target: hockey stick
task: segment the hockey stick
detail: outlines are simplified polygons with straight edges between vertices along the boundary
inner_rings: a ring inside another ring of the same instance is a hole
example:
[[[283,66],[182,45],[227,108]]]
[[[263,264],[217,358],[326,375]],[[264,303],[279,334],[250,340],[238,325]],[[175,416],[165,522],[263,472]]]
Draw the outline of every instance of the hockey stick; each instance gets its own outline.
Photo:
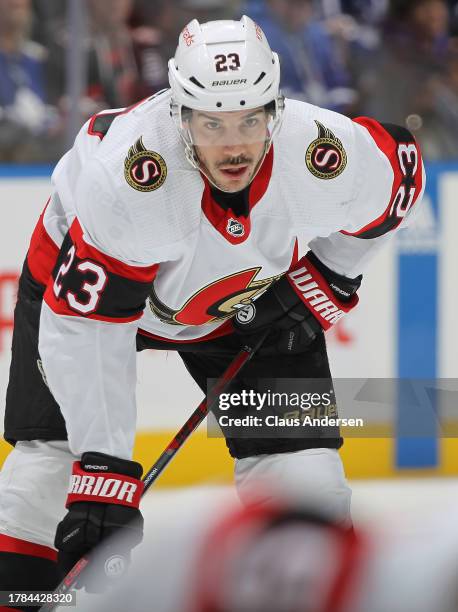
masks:
[[[255,341],[252,346],[245,345],[233,360],[206,397],[201,402],[168,445],[157,460],[142,479],[144,486],[142,497],[160,475],[188,438],[206,417],[221,393],[225,390],[241,370],[255,354],[264,341],[270,330],[266,329]],[[40,608],[40,612],[50,612],[56,608],[63,599],[63,595],[69,592],[75,585],[78,579],[90,563],[90,553],[79,560],[52,593],[53,602],[46,603]]]

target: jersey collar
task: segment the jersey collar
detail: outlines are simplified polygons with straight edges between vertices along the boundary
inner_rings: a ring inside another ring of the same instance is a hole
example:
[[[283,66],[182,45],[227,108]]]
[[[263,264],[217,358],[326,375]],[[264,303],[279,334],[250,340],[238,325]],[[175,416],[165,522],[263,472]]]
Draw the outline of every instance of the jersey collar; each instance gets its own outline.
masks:
[[[202,210],[207,219],[224,238],[233,244],[238,244],[244,242],[250,234],[251,228],[251,223],[250,214],[252,210],[265,194],[269,185],[272,172],[274,151],[272,144],[260,168],[252,182],[248,188],[248,215],[243,214],[242,211],[238,216],[230,207],[224,207],[216,201],[211,185],[207,178],[202,173],[201,175],[204,182],[204,191],[202,197]],[[246,194],[240,196],[246,198]]]

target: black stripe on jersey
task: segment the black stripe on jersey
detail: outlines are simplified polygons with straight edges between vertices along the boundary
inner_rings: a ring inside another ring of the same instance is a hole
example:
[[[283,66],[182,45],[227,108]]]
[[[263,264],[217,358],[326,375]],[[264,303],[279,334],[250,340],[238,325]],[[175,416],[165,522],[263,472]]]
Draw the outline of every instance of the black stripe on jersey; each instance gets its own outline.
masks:
[[[131,320],[140,317],[145,307],[146,299],[151,289],[152,282],[143,282],[121,276],[110,271],[101,263],[89,258],[80,259],[76,253],[69,269],[63,274],[59,272],[62,266],[68,262],[68,254],[71,248],[75,246],[69,232],[65,238],[55,266],[52,273],[52,279],[55,281],[59,274],[58,282],[61,287],[58,298],[59,302],[66,301],[66,306],[71,312],[67,313],[82,316],[92,316],[103,319],[116,321]],[[107,279],[98,293],[98,298],[94,309],[87,313],[82,312],[81,308],[75,307],[69,302],[68,293],[73,294],[78,302],[84,305],[89,301],[90,293],[84,289],[85,283],[92,287],[98,280],[98,275],[90,270],[80,271],[77,266],[84,262],[94,263],[97,268],[102,268]]]
[[[362,239],[371,239],[379,237],[387,233],[396,228],[399,224],[399,219],[392,217],[388,217],[378,225],[374,227],[360,233],[353,235],[357,238]]]
[[[405,143],[415,143],[415,140],[411,132],[407,128],[395,124],[387,123],[379,123],[392,137],[396,142],[400,144]]]
[[[121,115],[126,114],[141,104],[145,100],[143,99],[127,107],[116,111],[103,113],[94,115],[91,119],[88,128],[88,134],[98,136],[102,141],[108,132],[115,118]],[[165,89],[158,92],[148,99],[151,100],[157,96],[168,91]]]
[[[111,126],[115,118],[121,114],[123,114],[127,111],[125,110],[115,112],[96,115],[91,119],[88,129],[89,134],[98,136],[101,140],[104,138]]]

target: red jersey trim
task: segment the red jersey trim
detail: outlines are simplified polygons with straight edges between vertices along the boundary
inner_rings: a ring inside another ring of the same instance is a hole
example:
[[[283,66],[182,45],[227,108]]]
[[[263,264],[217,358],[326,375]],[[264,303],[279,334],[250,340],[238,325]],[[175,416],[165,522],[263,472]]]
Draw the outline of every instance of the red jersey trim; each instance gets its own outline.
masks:
[[[202,210],[208,220],[215,229],[227,240],[232,244],[241,244],[248,238],[251,232],[251,222],[250,217],[238,216],[230,208],[226,211],[215,201],[212,195],[209,180],[202,174],[205,185],[201,203]],[[258,172],[250,185],[248,198],[249,208],[249,213],[263,197],[267,191],[272,173],[274,153],[272,144]],[[227,230],[231,220],[239,224],[243,227],[243,233],[238,235],[232,234]]]
[[[140,282],[152,282],[156,275],[158,268],[158,264],[143,267],[126,264],[108,255],[103,253],[96,248],[91,246],[84,241],[82,228],[77,219],[75,219],[70,229],[70,235],[75,246],[78,259],[84,260],[89,259],[101,264],[109,272],[128,279]]]
[[[376,219],[355,232],[348,232],[343,230],[339,233],[352,236],[358,236],[375,228],[380,225],[391,216],[390,211],[404,177],[400,168],[397,152],[397,148],[399,144],[380,123],[373,119],[365,117],[359,117],[352,120],[356,123],[366,128],[380,150],[382,151],[389,161],[394,174],[393,184],[390,199],[384,212]],[[414,206],[421,192],[423,186],[422,169],[422,159],[418,144],[414,140],[409,144],[415,144],[418,158],[418,165],[415,178],[417,186],[416,193],[409,209]],[[390,229],[395,229],[402,221],[404,217],[399,217]]]
[[[27,555],[30,556],[44,558],[48,559],[52,561],[57,561],[57,550],[49,547],[9,536],[8,535],[0,534],[0,552],[4,552]],[[9,610],[12,608],[6,608]]]
[[[50,277],[59,253],[59,247],[48,234],[44,225],[44,215],[51,198],[49,198],[44,209],[39,218],[32,235],[27,256],[27,263],[33,278],[39,283],[46,286],[47,282]]]
[[[144,267],[128,265],[102,252],[86,243],[83,237],[83,231],[77,219],[75,219],[69,231],[69,237],[64,240],[65,249],[71,243],[73,243],[68,255],[73,251],[73,257],[80,261],[77,267],[88,262],[94,263],[102,270],[106,280],[109,275],[118,279],[148,285],[152,283],[159,266],[156,264]],[[103,314],[98,313],[99,302],[102,298],[106,283],[97,289],[98,301],[93,304],[93,308],[89,310],[79,308],[68,302],[69,293],[56,297],[53,283],[49,281],[45,292],[44,299],[51,309],[57,314],[61,315],[82,317],[112,323],[127,323],[139,320],[143,313],[143,309],[136,311],[115,310],[112,316],[109,311],[102,309]],[[91,300],[94,295],[82,285],[81,289],[87,293],[91,293]],[[62,266],[56,277],[61,273],[63,277],[69,270],[62,272]],[[78,302],[78,306],[86,306],[86,302]],[[126,316],[119,316],[125,312]],[[120,298],[118,293],[116,299]]]
[[[299,260],[298,247],[298,240],[296,237],[293,249],[292,259],[289,267],[288,270],[289,271],[297,264]]]

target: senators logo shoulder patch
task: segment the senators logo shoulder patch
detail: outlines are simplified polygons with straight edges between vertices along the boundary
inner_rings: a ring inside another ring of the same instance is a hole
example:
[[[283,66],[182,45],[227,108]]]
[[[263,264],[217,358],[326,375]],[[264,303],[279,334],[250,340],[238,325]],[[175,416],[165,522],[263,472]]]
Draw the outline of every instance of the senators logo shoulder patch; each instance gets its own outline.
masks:
[[[158,153],[153,151],[147,150],[142,141],[141,136],[130,149],[124,163],[124,175],[127,182],[130,186],[138,191],[145,192],[154,191],[162,186],[167,176],[167,166],[162,156]]]
[[[333,133],[333,132],[320,123],[319,121],[315,120],[318,130],[318,138],[313,141],[306,150],[305,161],[308,169],[315,177],[328,180],[336,178],[344,171],[347,164],[347,156],[342,143]]]

